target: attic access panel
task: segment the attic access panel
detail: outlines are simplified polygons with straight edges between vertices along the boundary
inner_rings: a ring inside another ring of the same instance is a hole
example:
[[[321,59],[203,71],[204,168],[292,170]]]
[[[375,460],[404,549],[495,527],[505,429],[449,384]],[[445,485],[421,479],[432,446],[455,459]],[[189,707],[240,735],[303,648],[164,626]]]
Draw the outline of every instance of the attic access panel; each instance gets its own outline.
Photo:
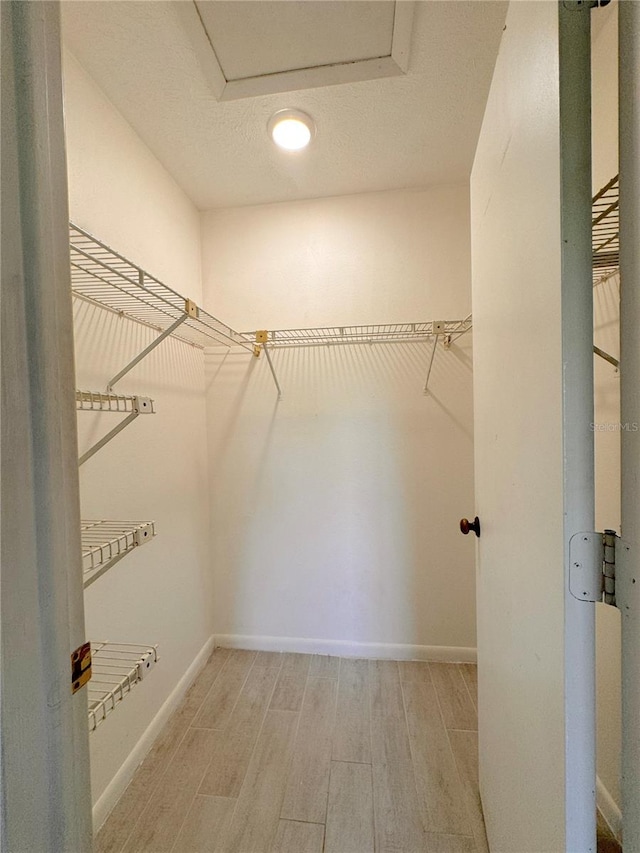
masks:
[[[217,99],[223,101],[400,75],[407,73],[414,8],[413,0],[306,0],[302,4],[285,0],[247,0],[243,2],[226,0],[177,0],[174,7],[192,43],[197,59]]]

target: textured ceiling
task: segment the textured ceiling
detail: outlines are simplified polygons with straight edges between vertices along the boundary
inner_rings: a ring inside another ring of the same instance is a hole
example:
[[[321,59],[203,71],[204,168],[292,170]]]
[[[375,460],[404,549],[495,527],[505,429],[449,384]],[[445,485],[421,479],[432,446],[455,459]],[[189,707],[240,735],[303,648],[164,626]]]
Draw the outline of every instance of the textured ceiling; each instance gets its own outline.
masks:
[[[172,3],[151,0],[113,0],[90,2],[71,0],[63,3],[63,37],[69,49],[200,209],[245,205],[464,181],[469,175],[508,4],[491,0],[422,0],[416,4],[408,75],[218,103],[209,87]],[[293,106],[313,115],[318,133],[307,151],[293,155],[282,152],[271,143],[266,134],[267,121],[276,110]],[[303,7],[305,0],[291,0]]]

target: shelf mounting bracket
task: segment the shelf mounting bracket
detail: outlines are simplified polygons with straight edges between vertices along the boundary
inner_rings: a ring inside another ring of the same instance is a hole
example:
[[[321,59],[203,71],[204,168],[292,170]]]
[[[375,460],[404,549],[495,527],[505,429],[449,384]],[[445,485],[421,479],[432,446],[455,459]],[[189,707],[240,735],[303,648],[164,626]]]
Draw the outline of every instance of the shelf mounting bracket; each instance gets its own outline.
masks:
[[[174,333],[177,328],[188,319],[198,317],[198,307],[193,301],[187,299],[185,302],[185,313],[154,339],[151,343],[107,383],[107,392],[112,392],[115,385],[121,379],[134,367],[159,345],[164,339]]]
[[[424,387],[424,395],[429,393],[428,389],[430,377],[432,370],[439,335],[435,334],[429,362],[427,375]]]
[[[619,369],[619,360],[605,351],[594,345],[593,348],[593,352],[600,357],[611,364],[617,369]]]
[[[261,345],[268,363],[277,391],[278,399],[282,398],[282,391],[275,372],[267,344],[268,336],[268,330],[260,330],[256,332],[256,345]]]
[[[141,414],[153,413],[152,401],[148,398],[144,397],[134,397],[133,411],[125,418],[106,434],[79,458],[79,467],[83,464],[120,432],[124,429]]]

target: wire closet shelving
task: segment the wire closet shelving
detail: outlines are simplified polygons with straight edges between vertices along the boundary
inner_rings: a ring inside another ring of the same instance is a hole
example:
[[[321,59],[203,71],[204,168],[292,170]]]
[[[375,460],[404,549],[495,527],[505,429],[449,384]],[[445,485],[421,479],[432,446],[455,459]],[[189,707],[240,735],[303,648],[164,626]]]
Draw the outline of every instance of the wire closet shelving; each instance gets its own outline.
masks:
[[[114,384],[168,335],[201,348],[218,345],[241,347],[258,357],[263,349],[280,397],[281,390],[269,352],[271,348],[300,346],[361,344],[434,341],[429,363],[429,375],[439,338],[447,348],[455,339],[471,329],[471,317],[460,320],[306,328],[239,333],[223,322],[204,311],[150,274],[75,224],[69,223],[72,292],[76,297],[148,326],[160,332],[159,337],[107,384],[107,395],[112,395]],[[103,411],[112,411],[111,403],[97,395],[96,406]],[[91,392],[82,392],[87,398],[85,408],[91,408]]]
[[[84,587],[86,588],[101,576],[135,548],[148,542],[155,536],[155,525],[153,521],[142,522],[103,520],[82,520],[81,525],[82,558]]]
[[[423,342],[436,336],[451,337],[451,342],[471,328],[471,316],[463,320],[418,322],[406,323],[319,327],[268,331],[266,341],[271,348],[298,346],[342,345],[347,344],[406,342]],[[248,340],[255,341],[260,332],[243,332],[243,336]]]
[[[153,404],[153,400],[149,400],[149,406],[144,405],[140,406],[140,397],[133,395],[125,395],[103,392],[84,391],[78,390],[76,393],[76,409],[79,411],[92,411],[126,413],[130,413],[138,411],[142,408],[146,410],[154,411]],[[141,398],[146,400],[149,398]]]
[[[596,194],[592,200],[592,270],[594,287],[604,283],[619,273],[619,177],[617,174],[603,187]],[[614,356],[594,345],[593,349],[595,354],[609,363],[618,370],[620,361]]]
[[[71,288],[76,297],[153,328],[160,333],[158,338],[108,383],[105,392],[77,391],[76,402],[78,411],[117,412],[128,416],[86,455],[87,459],[141,412],[153,412],[153,401],[148,398],[114,393],[112,386],[168,335],[200,348],[214,345],[239,346],[258,356],[263,348],[280,396],[280,388],[268,350],[288,347],[433,341],[424,391],[428,386],[438,341],[442,339],[445,348],[473,328],[471,315],[462,320],[302,328],[238,333],[79,227],[70,224]],[[88,684],[89,727],[92,732],[126,697],[158,660],[157,646],[102,642],[92,644],[92,677]],[[98,520],[82,522],[82,557],[85,588],[132,550],[156,536],[154,522],[127,522]],[[601,284],[619,271],[619,183],[616,175],[592,199],[593,284]],[[594,347],[596,353],[617,366],[617,360]]]
[[[140,414],[154,414],[154,401],[148,397],[125,395],[119,395],[108,391],[104,392],[80,391],[76,392],[76,411],[108,412],[128,415],[79,457],[79,465],[83,464],[137,418]]]
[[[259,330],[255,332],[242,332],[243,336],[249,341],[254,341],[254,353],[258,356],[263,348],[279,397],[282,392],[270,354],[270,349],[315,346],[339,346],[359,344],[382,344],[432,341],[432,345],[423,393],[428,394],[429,382],[439,338],[443,341],[444,348],[448,349],[455,340],[472,329],[472,318],[470,314],[462,320],[429,321],[405,323],[320,327],[279,330]]]
[[[71,222],[69,227],[70,243],[71,281],[73,295],[163,332],[169,331],[176,338],[202,348],[217,344],[236,345],[251,349],[245,338],[226,324],[204,311],[150,274]]]
[[[141,681],[158,660],[158,650],[156,645],[142,645],[101,641],[91,643],[92,663],[92,676],[88,684],[88,718],[90,731],[94,731],[104,720],[130,693],[137,683]]]
[[[154,413],[154,401],[148,397],[116,393],[112,387],[169,334],[200,348],[213,342],[231,341],[246,346],[233,331],[135,265],[77,226],[69,224],[72,293],[76,297],[148,326],[160,333],[156,339],[109,381],[105,391],[76,391],[76,411],[116,413],[125,417],[79,458],[82,464],[140,415]],[[90,731],[94,731],[127,696],[158,660],[157,646],[107,642],[91,643],[92,657],[91,676],[88,682],[88,721]],[[81,527],[83,586],[88,587],[129,553],[155,536],[155,522],[148,521],[82,520]]]
[[[592,230],[593,280],[595,285],[603,282],[618,272],[619,266],[619,176],[615,175],[592,199]]]

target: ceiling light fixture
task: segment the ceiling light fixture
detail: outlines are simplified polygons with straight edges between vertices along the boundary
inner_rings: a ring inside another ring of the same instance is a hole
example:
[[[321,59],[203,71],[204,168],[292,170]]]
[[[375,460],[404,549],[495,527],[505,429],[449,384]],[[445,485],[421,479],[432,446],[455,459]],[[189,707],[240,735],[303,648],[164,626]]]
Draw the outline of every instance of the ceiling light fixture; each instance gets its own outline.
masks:
[[[315,134],[315,126],[312,118],[304,112],[293,109],[284,109],[275,113],[268,122],[268,131],[275,144],[287,151],[298,151],[304,149],[309,143]]]

